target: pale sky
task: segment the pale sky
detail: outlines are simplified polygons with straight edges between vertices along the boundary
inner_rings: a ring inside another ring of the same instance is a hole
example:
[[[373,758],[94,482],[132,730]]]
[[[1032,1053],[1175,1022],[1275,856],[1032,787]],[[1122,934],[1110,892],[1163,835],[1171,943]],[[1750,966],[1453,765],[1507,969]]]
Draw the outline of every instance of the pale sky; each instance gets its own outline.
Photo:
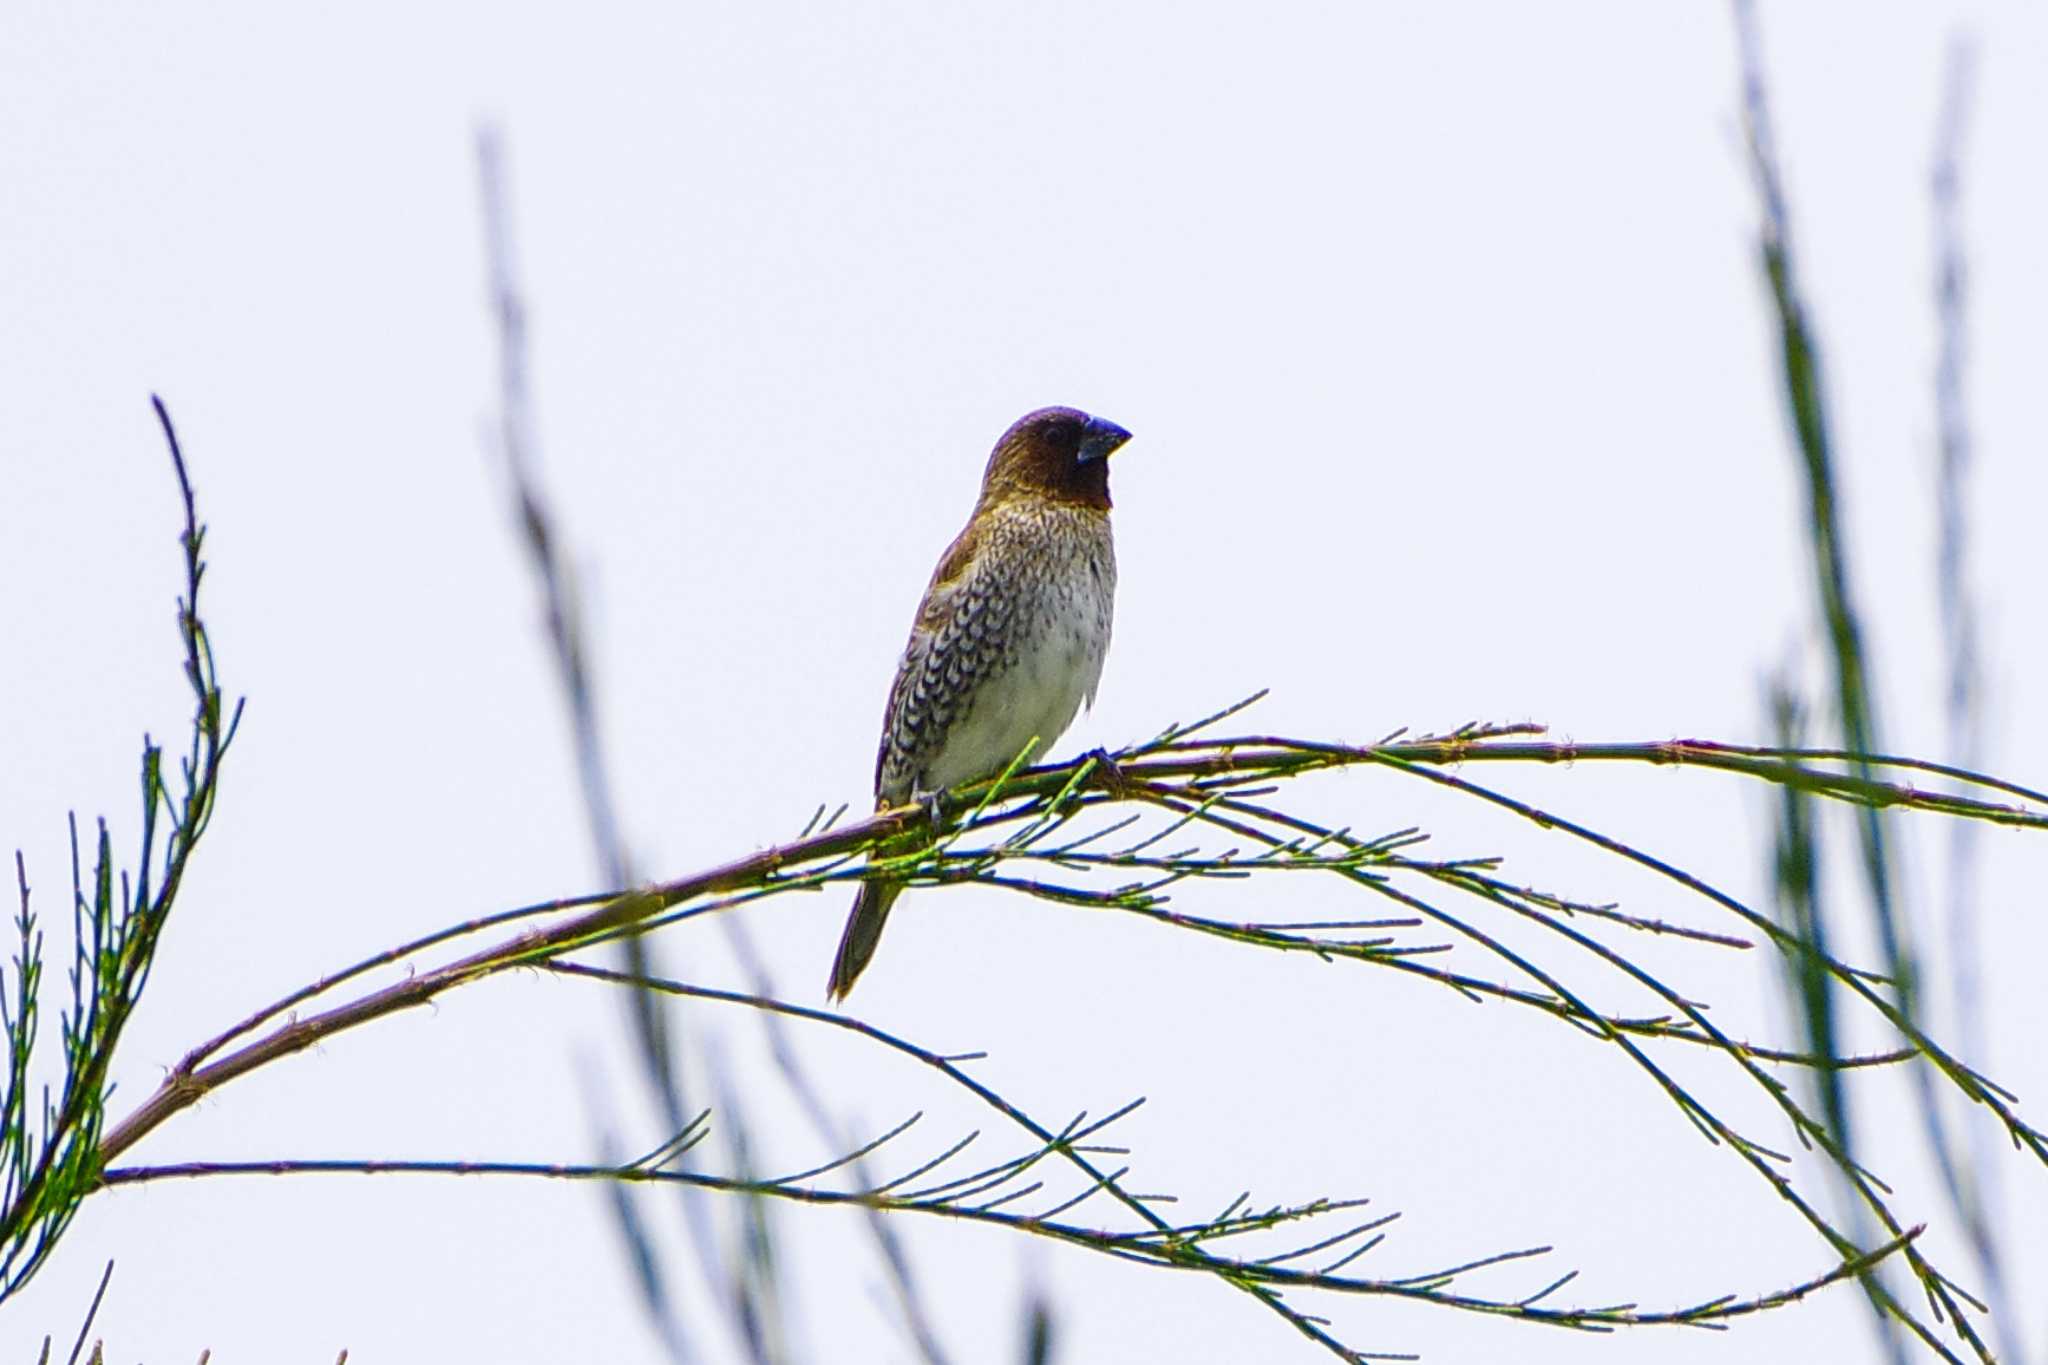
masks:
[[[1066,402],[1135,432],[1114,468],[1121,594],[1101,699],[1054,753],[1132,742],[1267,686],[1253,728],[1342,740],[1531,719],[1575,739],[1766,738],[1762,679],[1814,638],[1814,601],[1758,268],[1727,8],[1721,4],[742,6],[18,7],[0,21],[0,661],[0,836],[24,850],[62,993],[69,809],[105,815],[132,849],[140,735],[179,735],[177,499],[147,395],[170,404],[210,523],[210,614],[224,685],[249,705],[218,808],[119,1061],[119,1116],[194,1042],[318,975],[453,921],[594,886],[595,873],[536,598],[481,431],[496,399],[472,148],[480,120],[503,126],[531,324],[541,462],[593,609],[594,653],[626,831],[646,872],[671,877],[795,834],[818,803],[867,803],[880,708],[919,590],[970,506],[989,443],[1026,409]],[[1119,1128],[1139,1188],[1177,1191],[1190,1218],[1228,1203],[1361,1195],[1405,1216],[1358,1272],[1393,1276],[1533,1243],[1556,1253],[1467,1286],[1510,1297],[1577,1268],[1572,1301],[1669,1307],[1780,1288],[1828,1268],[1829,1250],[1733,1157],[1705,1145],[1637,1069],[1557,1023],[1363,967],[1281,957],[1014,895],[948,889],[906,897],[851,1010],[936,1050],[989,1052],[976,1074],[1050,1123],[1149,1097]],[[2048,718],[2027,700],[2048,664],[2037,599],[2048,342],[2048,13],[2021,3],[1873,6],[1767,4],[1763,31],[1798,252],[1821,342],[1888,749],[1946,758],[1933,578],[1934,322],[1928,167],[1947,40],[1974,37],[1979,74],[1966,154],[1973,558],[1985,630],[1990,768],[2048,783]],[[603,1201],[587,1187],[458,1179],[317,1179],[169,1183],[92,1197],[42,1276],[0,1311],[0,1360],[71,1340],[108,1257],[119,1263],[95,1330],[121,1360],[661,1360]],[[602,988],[520,974],[461,992],[239,1081],[141,1143],[133,1161],[332,1156],[591,1161],[594,1094],[640,1148],[661,1141]],[[900,1227],[953,1361],[1013,1360],[1024,1285],[1050,1292],[1062,1361],[1327,1359],[1224,1285],[930,1220]],[[1852,1289],[1716,1333],[1655,1329],[1601,1339],[1381,1303],[1304,1299],[1356,1347],[1446,1361],[1863,1359],[1873,1341]],[[1764,790],[1706,774],[1579,769],[1485,775],[1762,901],[1770,839]],[[1327,779],[1301,799],[1364,834],[1421,825],[1434,857],[1504,854],[1516,880],[1727,930],[1670,888],[1392,774]],[[1981,842],[1987,1070],[2042,1121],[2042,835],[1995,832]],[[868,1239],[851,1213],[778,1209],[800,1361],[910,1361]],[[1018,1144],[914,1067],[805,1033],[806,1059],[849,1131],[871,1134],[925,1110],[907,1167],[979,1125],[992,1162]],[[1909,1090],[1880,1080],[1858,1102],[1871,1162],[1959,1274],[1962,1244],[1919,1159]],[[755,1114],[768,1168],[822,1162],[743,1015],[687,1013]],[[782,995],[819,1006],[846,892],[749,911]],[[1762,953],[1671,958],[1735,1032],[1780,1031]],[[1995,1143],[2016,1285],[2048,1278],[2048,1173]],[[1254,883],[1189,888],[1179,908],[1252,919],[1357,916],[1355,895]],[[739,1359],[690,1273],[675,1200],[650,1197],[702,1361]],[[1916,913],[1942,938],[1945,826],[1902,824]],[[695,981],[737,982],[718,932],[696,924],[663,936],[665,965]],[[2048,1357],[2038,1292],[2021,1338]],[[1830,885],[1852,885],[1850,844],[1835,843]]]

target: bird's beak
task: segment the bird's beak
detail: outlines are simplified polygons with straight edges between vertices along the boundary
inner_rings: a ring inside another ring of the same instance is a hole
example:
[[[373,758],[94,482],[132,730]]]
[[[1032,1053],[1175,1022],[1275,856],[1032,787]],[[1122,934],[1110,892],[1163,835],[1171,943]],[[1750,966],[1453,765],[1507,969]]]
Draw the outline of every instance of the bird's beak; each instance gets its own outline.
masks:
[[[1083,430],[1083,435],[1077,457],[1080,462],[1104,459],[1131,439],[1131,433],[1119,426],[1100,417],[1090,417]]]

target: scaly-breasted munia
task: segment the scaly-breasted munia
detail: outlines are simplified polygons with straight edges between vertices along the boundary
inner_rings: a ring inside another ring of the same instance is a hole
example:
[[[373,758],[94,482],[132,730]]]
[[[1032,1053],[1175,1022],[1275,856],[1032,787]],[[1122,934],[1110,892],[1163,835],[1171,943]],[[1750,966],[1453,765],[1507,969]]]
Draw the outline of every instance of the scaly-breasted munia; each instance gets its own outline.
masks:
[[[1014,761],[1033,762],[1066,730],[1084,701],[1092,706],[1110,638],[1115,577],[1106,458],[1131,438],[1121,426],[1070,408],[1050,407],[1027,414],[1004,433],[991,452],[974,512],[939,562],[920,605],[887,702],[874,782],[878,810],[997,775]],[[828,992],[842,998],[869,962],[902,883],[870,880],[858,890],[833,966]]]

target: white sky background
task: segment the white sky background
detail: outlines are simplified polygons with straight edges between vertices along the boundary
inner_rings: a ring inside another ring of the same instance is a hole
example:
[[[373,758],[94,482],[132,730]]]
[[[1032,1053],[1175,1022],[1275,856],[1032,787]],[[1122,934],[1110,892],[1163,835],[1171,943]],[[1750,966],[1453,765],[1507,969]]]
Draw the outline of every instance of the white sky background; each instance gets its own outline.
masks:
[[[545,473],[584,578],[625,826],[647,871],[672,876],[796,832],[817,802],[866,802],[880,706],[918,591],[970,504],[989,442],[1031,406],[1076,403],[1137,433],[1114,467],[1122,588],[1102,700],[1060,750],[1132,741],[1268,685],[1257,728],[1356,740],[1481,720],[1539,719],[1578,739],[1763,738],[1762,677],[1810,636],[1814,612],[1737,131],[1733,38],[1724,6],[759,6],[722,9],[361,6],[327,17],[250,5],[13,10],[0,26],[0,701],[0,836],[23,848],[46,925],[68,921],[64,811],[106,812],[132,849],[139,734],[180,735],[175,491],[146,395],[171,405],[211,528],[210,615],[226,687],[250,700],[219,808],[122,1055],[120,1113],[196,1040],[323,972],[455,920],[593,885],[592,860],[534,593],[479,426],[495,401],[471,140],[480,116],[506,127]],[[1150,1097],[1122,1127],[1140,1189],[1177,1190],[1197,1217],[1249,1186],[1261,1202],[1362,1194],[1406,1217],[1358,1272],[1394,1275],[1538,1242],[1558,1252],[1469,1287],[1512,1296],[1577,1267],[1574,1301],[1672,1306],[1777,1288],[1826,1268],[1828,1251],[1729,1154],[1708,1148],[1624,1058],[1537,1016],[1359,967],[1263,956],[1146,924],[988,893],[910,897],[851,1004],[873,1022],[944,1051],[989,1050],[976,1073],[1048,1122]],[[2026,699],[2048,667],[2036,596],[2043,448],[2048,14],[2023,4],[1876,6],[1771,6],[1764,32],[1800,258],[1821,341],[1888,748],[1943,757],[1933,566],[1932,280],[1927,171],[1946,36],[1975,33],[1982,62],[1966,160],[1975,570],[1986,624],[1993,770],[2048,781],[2048,721]],[[74,1333],[107,1256],[119,1265],[97,1327],[119,1360],[548,1360],[659,1360],[601,1198],[588,1189],[466,1180],[249,1180],[158,1186],[93,1197],[42,1277],[0,1312],[0,1360]],[[659,1142],[601,988],[523,976],[464,991],[241,1081],[151,1135],[133,1160],[352,1155],[589,1160],[588,1092],[608,1093],[635,1147]],[[1221,1286],[938,1223],[905,1230],[943,1338],[959,1362],[1013,1358],[1024,1283],[1051,1288],[1064,1360],[1321,1358],[1275,1317]],[[1753,1360],[1868,1351],[1862,1302],[1840,1289],[1735,1331],[1584,1337],[1382,1304],[1314,1301],[1353,1346],[1451,1359]],[[1768,847],[1762,791],[1699,773],[1579,770],[1480,775],[1757,895]],[[1422,824],[1440,857],[1507,852],[1511,875],[1584,898],[1713,923],[1666,888],[1392,775],[1326,781],[1315,809],[1367,832]],[[1983,840],[1989,1072],[2037,1112],[2047,1081],[2038,834]],[[853,1215],[782,1209],[802,1359],[909,1360]],[[814,1038],[810,1061],[856,1130],[928,1111],[902,1166],[980,1125],[992,1161],[1014,1142],[908,1064]],[[1875,1084],[1860,1111],[1874,1163],[1955,1270],[1968,1268],[1920,1164],[1906,1090]],[[819,1002],[844,893],[764,906],[753,924],[785,996]],[[771,1168],[824,1159],[763,1062],[750,1018],[696,1014],[757,1109]],[[1742,1034],[1775,1027],[1760,959],[1657,951]],[[2016,1284],[2048,1275],[2048,1171],[2002,1163]],[[1359,901],[1305,884],[1288,899],[1199,887],[1183,907],[1255,918],[1356,916]],[[734,1358],[683,1264],[673,1201],[652,1199],[706,1359]],[[1905,835],[1919,912],[1935,919],[1947,830],[1921,819]],[[695,979],[736,980],[714,930],[669,934],[664,960]]]

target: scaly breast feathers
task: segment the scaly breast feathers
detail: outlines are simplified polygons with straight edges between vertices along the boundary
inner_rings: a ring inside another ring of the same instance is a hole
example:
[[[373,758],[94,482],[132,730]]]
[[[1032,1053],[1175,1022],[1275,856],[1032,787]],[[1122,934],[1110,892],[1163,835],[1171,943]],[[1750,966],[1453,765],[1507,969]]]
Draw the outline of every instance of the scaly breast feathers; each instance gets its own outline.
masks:
[[[892,690],[877,771],[877,797],[890,803],[994,775],[1020,756],[1034,762],[1064,732],[1085,700],[1092,702],[1109,642],[1115,566],[1103,520],[1099,537],[1080,534],[1077,526],[1015,528],[990,536],[962,575],[951,583],[935,584],[930,610],[922,613]]]

